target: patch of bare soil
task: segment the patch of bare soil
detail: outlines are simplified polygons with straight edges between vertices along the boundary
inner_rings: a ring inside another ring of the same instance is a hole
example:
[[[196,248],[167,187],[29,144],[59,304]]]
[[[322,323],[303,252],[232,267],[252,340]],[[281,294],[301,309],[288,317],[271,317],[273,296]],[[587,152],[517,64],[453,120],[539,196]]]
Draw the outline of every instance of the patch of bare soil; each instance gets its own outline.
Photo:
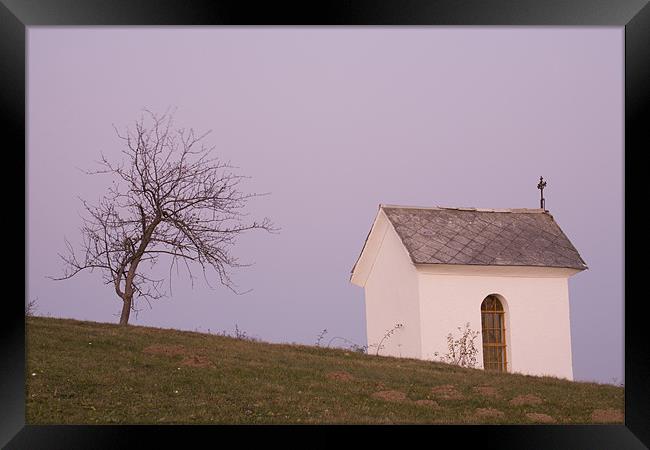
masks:
[[[440,385],[432,388],[431,392],[438,398],[446,400],[457,400],[465,398],[456,388],[454,385]]]
[[[400,391],[392,390],[387,390],[385,391],[379,391],[372,394],[372,397],[383,400],[388,401],[406,401],[406,394]]]
[[[182,365],[192,367],[212,367],[212,362],[205,357],[200,355],[190,355],[183,359],[180,363]]]
[[[423,406],[425,406],[433,408],[439,408],[439,404],[436,401],[428,399],[421,399],[414,401],[414,403]]]
[[[483,396],[488,397],[495,398],[499,397],[499,393],[498,391],[495,387],[489,386],[477,386],[472,389],[477,393]]]
[[[607,423],[616,422],[620,423],[624,422],[624,415],[623,411],[616,409],[597,409],[592,412],[591,417],[592,421],[601,423],[605,422]]]
[[[476,417],[485,418],[499,418],[504,417],[505,414],[501,411],[497,409],[491,408],[477,408],[475,411],[475,415]]]
[[[180,362],[181,365],[191,367],[210,367],[213,365],[207,357],[197,354],[192,353],[183,346],[181,345],[174,345],[154,344],[143,349],[143,353],[149,354],[166,356],[171,357],[181,356],[185,357]]]
[[[327,378],[337,381],[349,381],[355,378],[349,373],[345,371],[333,371],[335,372],[330,372],[327,374]]]
[[[187,354],[187,350],[181,345],[171,345],[155,344],[147,347],[143,349],[143,353],[160,355],[169,356],[183,356]]]
[[[555,423],[556,421],[552,416],[542,413],[526,413],[526,417],[532,421],[534,422],[541,423]]]
[[[534,394],[527,394],[525,395],[520,395],[510,400],[510,404],[514,406],[529,405],[537,405],[542,403],[543,399],[538,396]]]

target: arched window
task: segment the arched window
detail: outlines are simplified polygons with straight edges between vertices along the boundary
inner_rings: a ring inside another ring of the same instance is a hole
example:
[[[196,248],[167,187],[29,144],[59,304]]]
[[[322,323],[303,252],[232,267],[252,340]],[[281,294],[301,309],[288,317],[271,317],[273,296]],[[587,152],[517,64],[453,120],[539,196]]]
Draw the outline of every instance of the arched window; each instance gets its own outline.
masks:
[[[505,312],[502,303],[496,295],[488,295],[481,304],[481,316],[483,347],[483,357],[484,369],[502,372],[507,371],[506,342],[505,317]]]

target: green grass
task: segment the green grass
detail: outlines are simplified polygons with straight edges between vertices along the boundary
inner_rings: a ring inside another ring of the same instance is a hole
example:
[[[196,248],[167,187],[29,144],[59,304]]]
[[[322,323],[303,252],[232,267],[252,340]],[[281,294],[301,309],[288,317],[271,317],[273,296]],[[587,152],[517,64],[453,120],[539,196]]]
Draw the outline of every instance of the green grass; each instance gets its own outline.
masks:
[[[28,424],[196,423],[263,424],[355,423],[361,424],[402,423],[493,423],[512,424],[540,423],[541,419],[526,414],[545,414],[557,423],[588,423],[621,422],[624,405],[624,390],[620,387],[514,374],[500,374],[417,360],[366,355],[349,351],[308,346],[261,343],[208,334],[134,326],[123,328],[110,324],[38,317],[27,318],[26,420]],[[542,403],[515,405],[510,403],[516,397],[531,394]],[[435,390],[439,385],[453,385],[452,395],[446,397]],[[476,390],[478,386],[488,387],[481,393]]]

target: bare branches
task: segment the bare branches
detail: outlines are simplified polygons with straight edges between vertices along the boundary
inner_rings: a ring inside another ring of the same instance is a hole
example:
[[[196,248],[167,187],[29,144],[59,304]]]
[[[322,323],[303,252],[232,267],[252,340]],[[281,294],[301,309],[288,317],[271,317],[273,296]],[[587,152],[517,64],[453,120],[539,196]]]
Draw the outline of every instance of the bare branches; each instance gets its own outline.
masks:
[[[215,272],[220,283],[234,291],[234,285],[230,277],[230,269],[243,266],[230,252],[238,235],[253,230],[277,231],[269,219],[249,220],[243,211],[249,200],[265,194],[245,193],[240,190],[239,185],[246,177],[234,173],[235,167],[211,156],[214,147],[208,147],[201,142],[209,133],[198,134],[192,129],[174,128],[171,114],[157,115],[147,110],[133,128],[128,128],[123,132],[116,130],[117,137],[122,141],[121,160],[111,161],[102,153],[98,170],[86,172],[95,175],[112,175],[114,179],[106,194],[95,206],[82,200],[85,212],[81,229],[82,242],[79,256],[75,253],[70,243],[66,240],[67,253],[61,257],[65,264],[65,274],[57,279],[67,279],[86,269],[102,271],[105,282],[113,284],[117,295],[132,309],[134,296],[150,301],[165,294],[160,290],[161,280],[148,279],[140,267],[140,262],[147,261],[153,266],[162,257],[170,261],[170,270],[181,261],[185,264],[193,282],[192,267],[199,267],[208,283],[207,271]]]
[[[477,364],[477,360],[478,350],[475,345],[474,341],[480,334],[480,332],[472,330],[468,321],[465,325],[465,329],[457,328],[461,335],[459,338],[455,339],[451,333],[448,334],[447,339],[449,352],[439,359],[443,362],[458,365],[462,367],[467,367],[474,368]],[[438,352],[434,352],[434,357],[439,358]]]
[[[28,301],[25,305],[25,316],[28,317],[34,317],[36,314],[38,307],[38,297]]]

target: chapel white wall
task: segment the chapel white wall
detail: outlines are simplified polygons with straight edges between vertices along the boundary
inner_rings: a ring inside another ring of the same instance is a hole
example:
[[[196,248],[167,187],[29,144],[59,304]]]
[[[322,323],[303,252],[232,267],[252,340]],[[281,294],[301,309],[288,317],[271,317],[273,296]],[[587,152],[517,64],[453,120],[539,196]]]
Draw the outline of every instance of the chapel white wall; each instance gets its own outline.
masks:
[[[376,348],[371,345],[378,345],[384,335],[398,323],[404,326],[383,342],[383,346],[378,355],[417,358],[421,358],[420,311],[418,301],[419,285],[417,272],[404,246],[383,212],[381,212],[376,225],[377,231],[381,230],[381,241],[368,278],[365,284],[365,303],[368,352],[375,355]]]
[[[508,371],[540,376],[547,375],[573,380],[569,308],[568,276],[576,272],[541,268],[505,268],[460,266],[452,267],[429,265],[419,269],[417,274],[419,287],[421,327],[421,359],[434,359],[434,352],[444,355],[448,351],[446,338],[449,332],[458,335],[457,327],[463,328],[467,321],[473,330],[481,331],[480,305],[488,294],[498,294],[505,299],[507,343]],[[482,339],[480,335],[475,341],[479,350],[478,365],[483,368]]]

